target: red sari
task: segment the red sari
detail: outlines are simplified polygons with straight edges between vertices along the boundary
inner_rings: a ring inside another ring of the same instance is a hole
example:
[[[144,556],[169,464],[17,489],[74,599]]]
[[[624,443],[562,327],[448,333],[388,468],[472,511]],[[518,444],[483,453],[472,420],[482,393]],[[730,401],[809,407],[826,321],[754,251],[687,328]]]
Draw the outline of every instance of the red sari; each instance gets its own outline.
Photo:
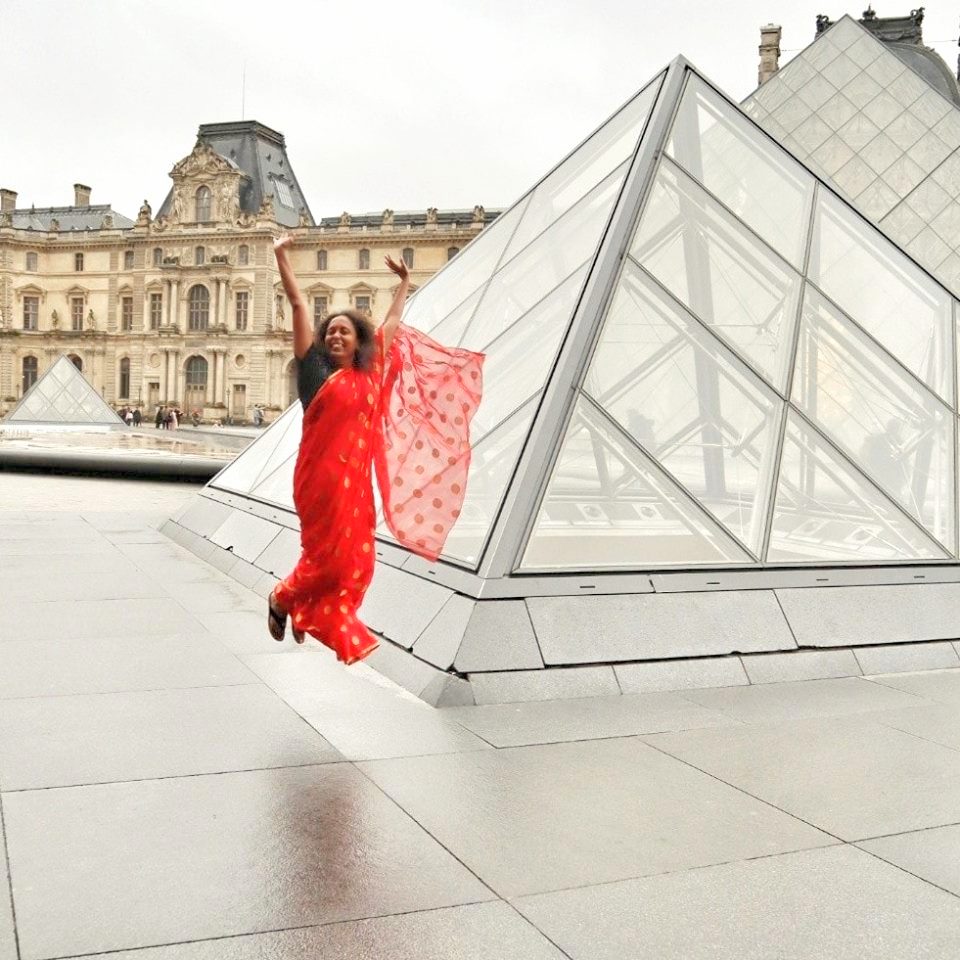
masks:
[[[294,474],[294,503],[301,522],[301,557],[293,572],[276,586],[276,601],[290,613],[295,628],[308,633],[332,649],[345,665],[365,658],[379,644],[356,615],[374,573],[376,516],[371,473],[374,462],[385,520],[398,542],[428,559],[436,560],[462,506],[470,460],[469,423],[481,400],[483,356],[466,350],[444,348],[420,332],[401,325],[384,357],[382,329],[376,332],[376,355],[371,370],[337,369],[322,385],[304,415],[300,447]]]

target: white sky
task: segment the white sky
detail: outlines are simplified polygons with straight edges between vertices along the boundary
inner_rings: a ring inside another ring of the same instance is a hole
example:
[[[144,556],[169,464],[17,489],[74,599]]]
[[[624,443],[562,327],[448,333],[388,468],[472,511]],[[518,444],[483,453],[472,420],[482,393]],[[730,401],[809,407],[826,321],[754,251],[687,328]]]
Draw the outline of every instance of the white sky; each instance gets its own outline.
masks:
[[[19,191],[18,207],[72,204],[74,181],[93,186],[92,203],[108,203],[132,218],[145,196],[157,210],[168,189],[170,168],[193,148],[199,123],[255,119],[284,133],[293,166],[315,217],[366,211],[508,205],[679,52],[738,101],[755,88],[760,24],[772,21],[783,25],[783,63],[813,39],[816,13],[860,15],[866,1],[844,8],[819,0],[419,0],[411,2],[296,0],[271,4],[244,0],[0,0],[2,127],[0,134],[0,186]],[[955,5],[938,0],[927,5],[923,39],[956,68],[958,13]],[[901,6],[877,9],[880,16],[907,14],[911,3],[902,0]],[[246,113],[241,115],[241,78],[246,63]]]

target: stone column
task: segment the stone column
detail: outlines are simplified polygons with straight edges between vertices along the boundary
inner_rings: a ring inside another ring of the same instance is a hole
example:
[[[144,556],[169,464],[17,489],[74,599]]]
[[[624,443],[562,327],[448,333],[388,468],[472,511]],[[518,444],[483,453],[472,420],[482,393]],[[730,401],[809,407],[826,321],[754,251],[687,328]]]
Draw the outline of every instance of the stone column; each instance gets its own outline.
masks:
[[[223,326],[226,326],[227,318],[227,307],[228,287],[226,279],[221,279],[218,284],[218,323]]]
[[[174,279],[171,283],[170,325],[176,325],[179,323],[179,281]]]
[[[218,392],[215,398],[217,402],[224,403],[228,402],[226,387],[226,357],[227,353],[225,349],[222,349],[217,352],[217,358],[219,370],[217,380],[218,388]]]

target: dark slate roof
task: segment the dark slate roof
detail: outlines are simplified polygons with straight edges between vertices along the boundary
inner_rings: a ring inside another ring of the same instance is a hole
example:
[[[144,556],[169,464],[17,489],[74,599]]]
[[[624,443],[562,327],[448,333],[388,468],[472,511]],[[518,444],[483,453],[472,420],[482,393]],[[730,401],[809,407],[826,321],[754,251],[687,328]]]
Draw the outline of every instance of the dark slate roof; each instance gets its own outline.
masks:
[[[198,139],[206,143],[222,157],[245,175],[240,188],[240,209],[253,215],[258,212],[264,197],[273,194],[276,220],[285,226],[294,227],[299,224],[299,210],[306,209],[309,225],[314,224],[310,210],[288,158],[283,134],[255,121],[240,121],[223,123],[203,124],[198,129]],[[276,186],[279,179],[286,184],[290,194],[291,206],[281,202],[281,190]],[[171,189],[156,216],[169,215],[172,199]]]
[[[437,210],[438,225],[445,227],[469,225],[473,219],[473,209]],[[394,226],[402,228],[409,224],[418,228],[425,226],[427,216],[425,210],[416,211],[394,211]],[[383,212],[351,215],[351,229],[358,229],[364,227],[379,229],[383,221]],[[325,228],[335,228],[339,226],[340,216],[323,217],[319,225]],[[485,209],[484,224],[489,224],[504,211],[497,209]]]
[[[933,50],[924,46],[897,42],[889,42],[885,44],[904,62],[924,79],[939,93],[956,105],[960,107],[960,86],[945,61]]]
[[[12,226],[17,229],[49,231],[52,220],[57,219],[60,232],[95,230],[101,229],[104,216],[112,216],[114,228],[127,229],[134,227],[134,221],[113,210],[110,205],[92,205],[88,206],[78,206],[14,209],[12,216]]]

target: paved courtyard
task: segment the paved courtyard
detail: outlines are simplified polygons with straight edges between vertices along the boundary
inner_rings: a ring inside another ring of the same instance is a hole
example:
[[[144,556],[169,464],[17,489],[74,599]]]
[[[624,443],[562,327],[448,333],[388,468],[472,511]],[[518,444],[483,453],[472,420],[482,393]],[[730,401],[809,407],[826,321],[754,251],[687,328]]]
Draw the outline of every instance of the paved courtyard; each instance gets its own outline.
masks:
[[[155,527],[197,492],[187,485],[0,474],[0,960],[106,955],[127,960],[305,960],[312,958],[543,960],[942,958],[960,957],[960,670],[439,710],[425,706],[363,665],[344,670],[318,645],[275,644],[264,631],[264,601],[156,533]]]

